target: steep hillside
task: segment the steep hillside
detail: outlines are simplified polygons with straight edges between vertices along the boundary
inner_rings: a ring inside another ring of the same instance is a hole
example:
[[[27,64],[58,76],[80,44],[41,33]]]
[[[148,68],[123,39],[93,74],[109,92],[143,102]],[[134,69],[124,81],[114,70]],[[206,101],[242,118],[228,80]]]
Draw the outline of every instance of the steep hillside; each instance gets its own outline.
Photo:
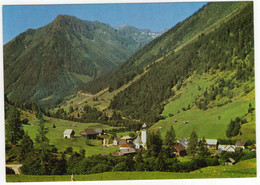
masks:
[[[223,3],[210,3],[202,8],[197,12],[184,21],[177,24],[171,29],[161,36],[154,40],[143,48],[139,50],[125,63],[106,75],[102,76],[83,87],[84,90],[92,93],[96,93],[105,88],[110,87],[110,90],[117,89],[132,80],[136,76],[142,73],[152,64],[156,62],[161,61],[165,57],[173,54],[179,50],[184,46],[189,43],[197,39],[199,35],[204,34],[204,35],[214,31],[214,29],[219,27],[221,24],[226,22],[236,15],[240,13],[247,3],[243,2],[227,2]]]
[[[119,110],[123,115],[143,121],[153,123],[164,117],[161,115],[165,106],[172,97],[174,102],[179,101],[179,104],[173,105],[173,110],[178,110],[196,108],[203,111],[219,106],[223,106],[232,102],[241,101],[249,94],[254,91],[254,44],[253,21],[253,10],[252,2],[233,2],[225,3],[210,3],[185,21],[180,23],[163,35],[155,40],[140,50],[128,60],[128,62],[122,65],[107,76],[98,79],[94,81],[96,86],[92,85],[94,92],[105,87],[105,83],[109,83],[109,92],[113,93],[117,89],[131,81],[131,85],[117,93],[113,98],[110,104],[109,108]],[[194,91],[188,99],[178,96],[180,88],[186,86],[185,80],[192,76],[195,72],[200,79],[202,79],[192,85],[201,90],[198,92]],[[203,78],[212,79],[203,86]],[[131,80],[139,76],[139,78],[133,82]],[[254,101],[254,95],[252,97],[248,101]],[[169,112],[175,115],[176,111]],[[239,114],[232,117],[242,116]]]
[[[60,102],[64,96],[68,95],[73,92],[76,92],[78,87],[106,72],[111,70],[123,62],[128,58],[139,48],[151,41],[154,37],[147,32],[146,37],[140,36],[141,41],[137,40],[140,38],[132,38],[132,36],[144,33],[136,28],[132,31],[122,32],[103,23],[95,22],[83,21],[74,17],[63,15],[59,15],[51,24],[35,30],[30,29],[15,38],[4,46],[4,64],[5,92],[11,100],[17,99],[20,102],[34,101],[43,103],[50,106]]]

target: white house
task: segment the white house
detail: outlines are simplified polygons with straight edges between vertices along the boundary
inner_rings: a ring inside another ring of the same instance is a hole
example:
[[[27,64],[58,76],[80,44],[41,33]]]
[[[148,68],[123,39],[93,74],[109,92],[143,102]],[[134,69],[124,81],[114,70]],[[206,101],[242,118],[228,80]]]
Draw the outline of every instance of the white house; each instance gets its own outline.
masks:
[[[235,150],[236,146],[234,145],[219,145],[218,148],[219,150],[229,152],[235,152]]]
[[[74,130],[70,129],[66,129],[64,132],[64,138],[73,138],[75,133]]]

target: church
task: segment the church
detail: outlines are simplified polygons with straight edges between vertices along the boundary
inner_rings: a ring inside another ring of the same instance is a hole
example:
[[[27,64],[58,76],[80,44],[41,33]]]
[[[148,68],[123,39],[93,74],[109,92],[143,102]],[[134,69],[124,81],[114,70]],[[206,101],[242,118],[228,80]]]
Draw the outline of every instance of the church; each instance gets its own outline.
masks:
[[[147,125],[144,123],[142,126],[141,131],[140,129],[140,134],[139,132],[137,137],[133,142],[135,146],[135,149],[145,148],[146,150],[147,148],[146,144],[147,140],[147,133],[148,135]]]

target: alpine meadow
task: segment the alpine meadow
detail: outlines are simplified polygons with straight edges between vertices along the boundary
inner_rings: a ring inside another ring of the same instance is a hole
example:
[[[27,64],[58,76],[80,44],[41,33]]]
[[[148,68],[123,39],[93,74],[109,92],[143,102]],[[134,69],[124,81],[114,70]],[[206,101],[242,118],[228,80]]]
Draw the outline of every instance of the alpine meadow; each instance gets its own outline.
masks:
[[[159,32],[145,28],[145,21],[139,18],[144,26],[139,28],[126,22],[120,26],[111,26],[112,22],[83,20],[72,14],[60,14],[48,24],[35,29],[29,28],[5,44],[3,48],[4,76],[5,136],[6,182],[82,181],[130,180],[163,179],[245,178],[257,178],[256,168],[255,73],[254,32],[254,1],[228,1],[204,3],[185,19],[181,19],[177,24],[172,24],[170,29],[165,27]],[[144,12],[162,4],[144,4],[122,4],[130,9],[128,13],[132,7],[147,6]],[[97,6],[91,5],[86,6],[110,9],[122,7],[120,4],[105,4]],[[184,3],[184,7],[193,6],[197,3]],[[177,7],[178,3],[168,3]],[[72,10],[74,5],[66,5]],[[156,23],[158,19],[151,17]],[[116,20],[121,18],[117,15]]]

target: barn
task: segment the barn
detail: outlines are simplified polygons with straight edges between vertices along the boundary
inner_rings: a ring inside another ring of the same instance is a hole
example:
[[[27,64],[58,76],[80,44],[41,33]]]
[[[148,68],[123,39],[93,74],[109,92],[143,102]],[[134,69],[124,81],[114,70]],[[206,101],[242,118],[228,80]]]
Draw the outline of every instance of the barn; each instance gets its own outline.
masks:
[[[74,130],[70,129],[66,129],[64,132],[64,138],[73,138],[75,133]]]

